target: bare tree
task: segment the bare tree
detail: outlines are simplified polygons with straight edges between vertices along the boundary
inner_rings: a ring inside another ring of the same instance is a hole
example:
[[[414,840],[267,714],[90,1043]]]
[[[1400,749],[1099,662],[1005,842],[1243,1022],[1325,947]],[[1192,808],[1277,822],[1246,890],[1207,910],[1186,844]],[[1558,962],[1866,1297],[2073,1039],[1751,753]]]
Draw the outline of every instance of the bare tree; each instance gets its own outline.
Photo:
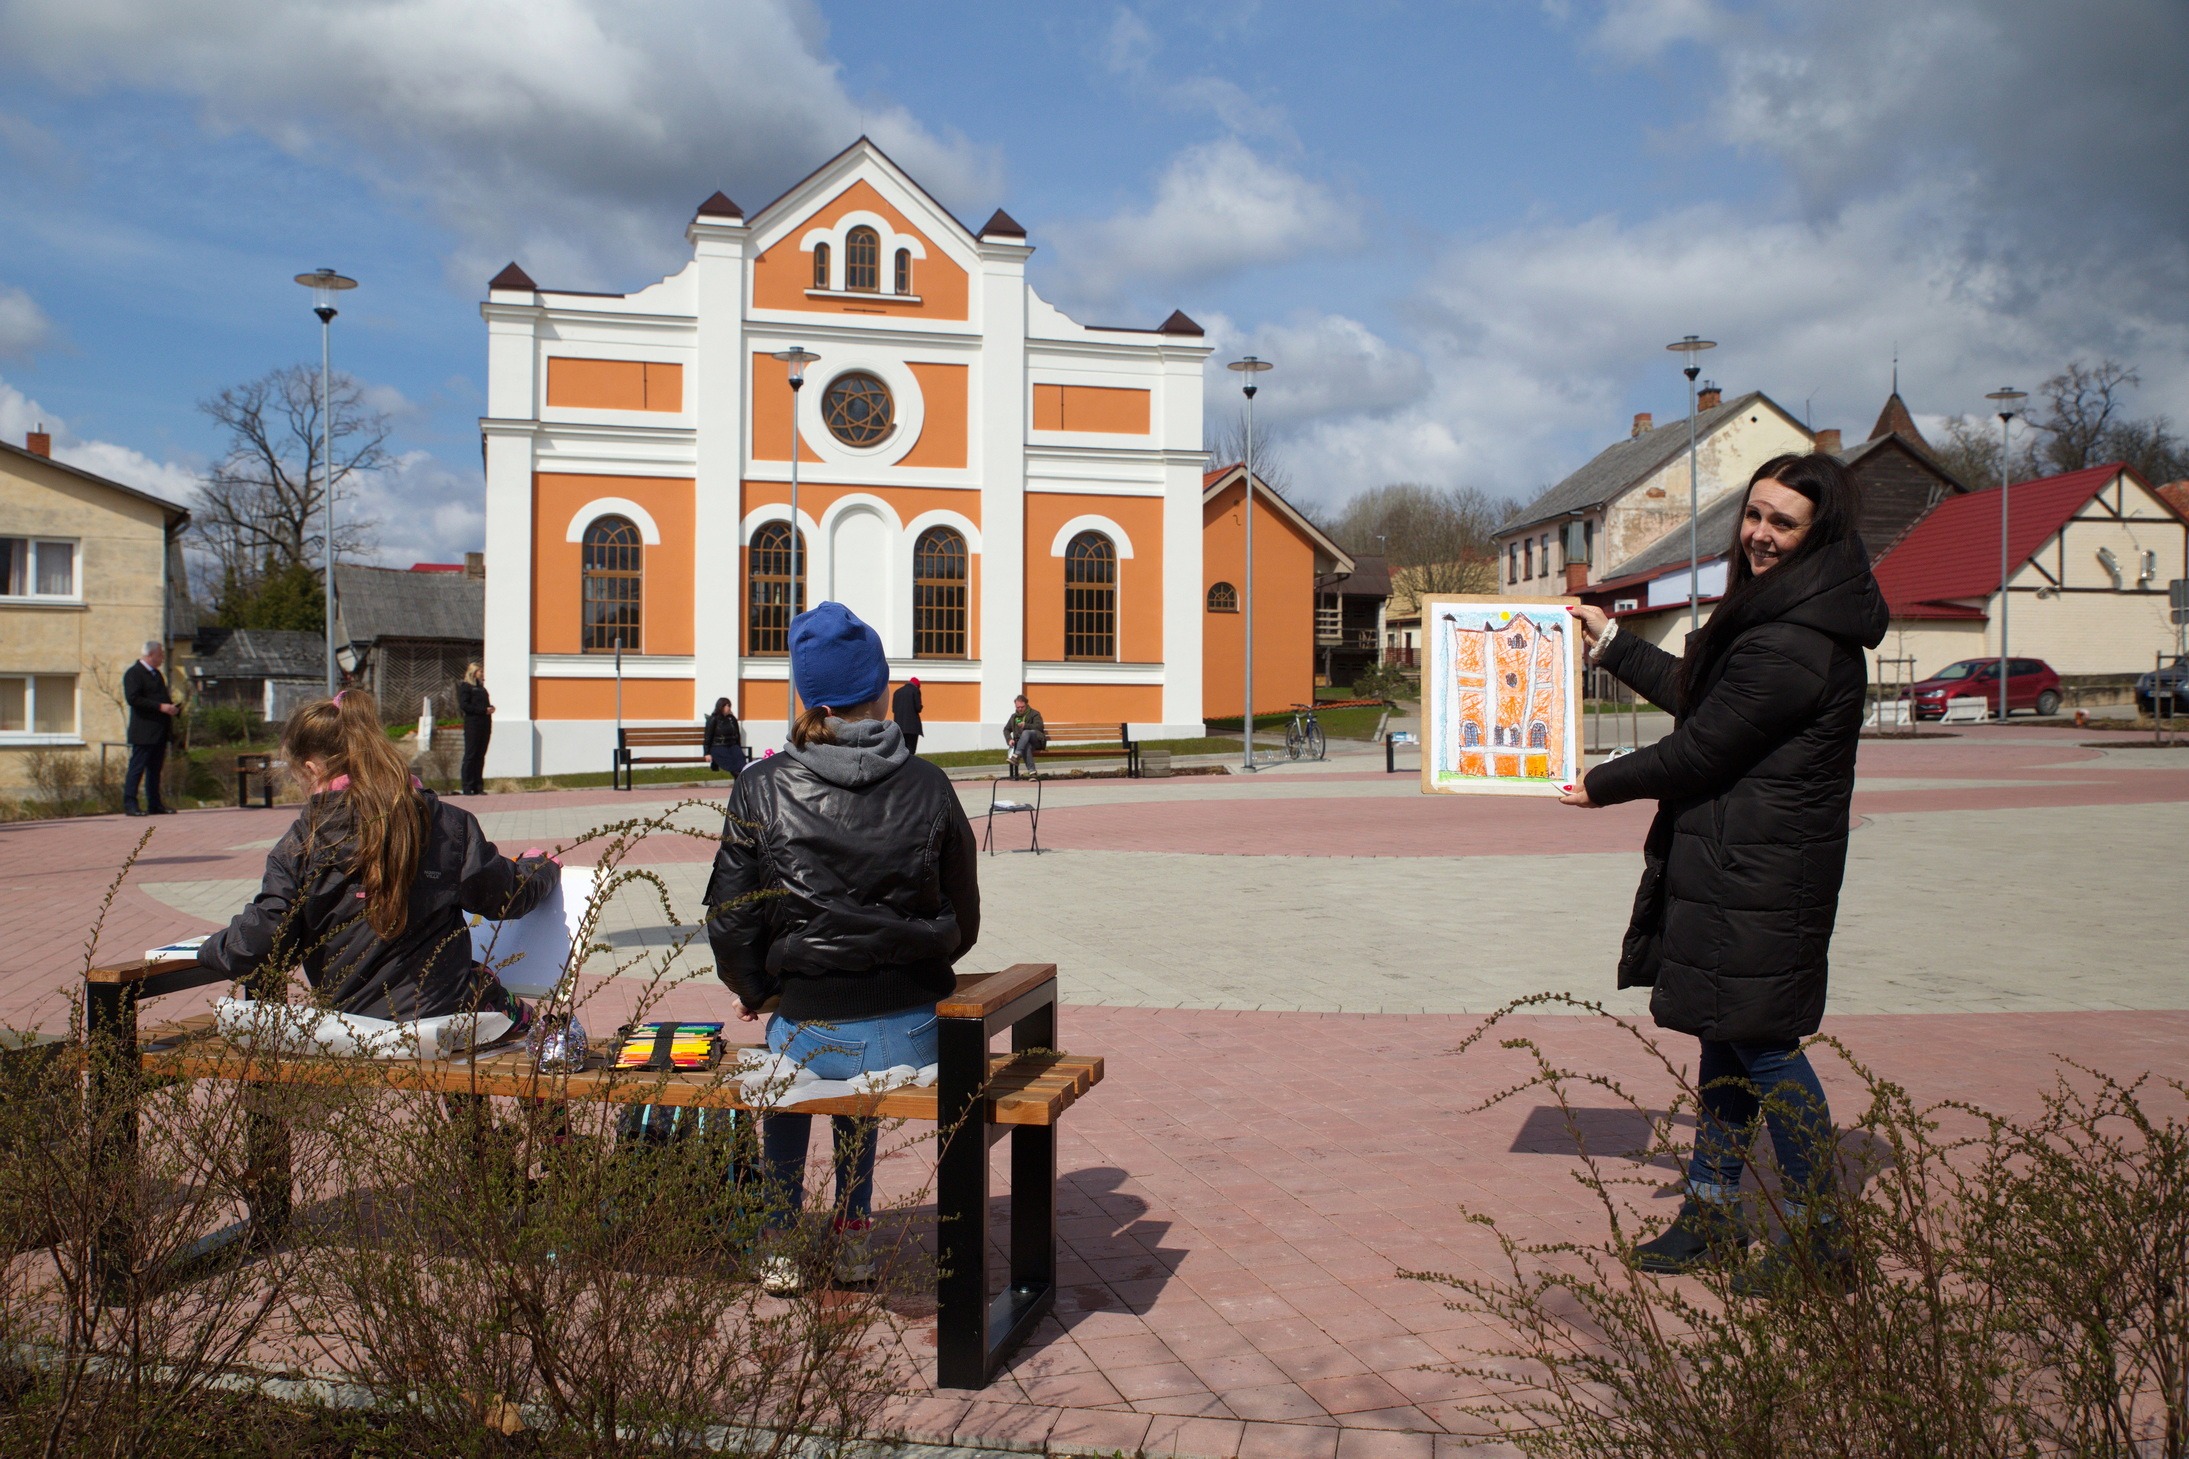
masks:
[[[1290,496],[1290,477],[1285,435],[1281,427],[1274,427],[1265,419],[1256,419],[1254,435],[1254,471],[1259,480],[1282,495]],[[1211,470],[1243,464],[1246,456],[1246,413],[1242,405],[1228,418],[1204,417],[1204,450],[1209,453],[1209,466]]]
[[[278,369],[201,402],[199,408],[227,430],[228,446],[205,480],[192,525],[212,563],[215,582],[254,583],[264,574],[302,567],[317,572],[323,556],[325,472],[321,462],[322,437],[318,371],[302,363]],[[332,471],[338,509],[351,477],[381,469],[388,463],[386,415],[365,405],[361,386],[350,376],[334,375],[330,389]],[[336,523],[337,553],[354,556],[370,547],[377,523],[353,517]]]
[[[2154,485],[2189,475],[2189,444],[2173,434],[2167,417],[2134,418],[2124,415],[2125,397],[2141,380],[2134,368],[2108,359],[2093,367],[2075,360],[2040,388],[2045,403],[2033,410],[2009,465],[2012,479],[2025,480],[2115,461],[2125,462]],[[1933,454],[1965,485],[1980,489],[2000,481],[2000,433],[1995,417],[1966,416],[1949,419]]]
[[[2046,464],[2056,472],[2076,471],[2113,458],[2104,451],[2119,425],[2114,418],[2122,403],[2122,396],[2141,382],[2136,370],[2108,359],[2093,368],[2072,360],[2063,372],[2046,381],[2041,390],[2048,403],[2042,416],[2032,416],[2031,425],[2048,436],[2042,447]]]
[[[1370,489],[1349,500],[1331,525],[1331,533],[1349,552],[1385,554],[1397,581],[1415,593],[1479,592],[1495,585],[1495,550],[1491,535],[1515,505],[1473,487],[1438,488],[1404,481]]]

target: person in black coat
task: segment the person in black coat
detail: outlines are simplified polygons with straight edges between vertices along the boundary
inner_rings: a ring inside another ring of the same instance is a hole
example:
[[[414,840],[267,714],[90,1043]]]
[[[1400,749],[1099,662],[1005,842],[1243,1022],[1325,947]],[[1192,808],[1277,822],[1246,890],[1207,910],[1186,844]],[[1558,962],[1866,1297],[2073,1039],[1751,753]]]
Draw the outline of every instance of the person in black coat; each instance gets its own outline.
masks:
[[[474,662],[469,664],[456,692],[457,707],[462,720],[463,744],[460,779],[460,794],[483,795],[483,766],[491,736],[494,707],[483,682],[482,664]]]
[[[1755,472],[1729,554],[1728,590],[1680,660],[1610,623],[1597,608],[1575,610],[1594,662],[1675,716],[1673,731],[1654,744],[1598,765],[1563,800],[1582,807],[1653,798],[1660,804],[1645,843],[1643,876],[1619,963],[1619,987],[1650,986],[1652,1016],[1660,1026],[1699,1037],[1702,1116],[1681,1212],[1666,1232],[1636,1249],[1644,1270],[1681,1271],[1740,1255],[1750,1236],[1737,1199],[1747,1151],[1760,1117],[1770,1128],[1782,1175],[1788,1229],[1830,1256],[1822,1199],[1832,1190],[1835,1157],[1829,1106],[1800,1041],[1817,1031],[1825,1007],[1829,951],[1846,857],[1856,756],[1868,682],[1864,651],[1881,643],[1890,617],[1856,529],[1856,485],[1844,466],[1828,454],[1776,457]]]
[[[916,755],[918,742],[922,734],[921,714],[923,707],[921,686],[917,677],[912,677],[895,691],[891,699],[891,718],[897,724],[911,753]]]
[[[240,980],[266,967],[301,966],[315,993],[337,1012],[389,1020],[415,1020],[462,1012],[501,1012],[523,1022],[526,1010],[502,986],[491,968],[474,961],[464,913],[500,920],[521,917],[544,901],[559,882],[560,864],[536,849],[515,860],[500,854],[472,814],[419,787],[382,727],[370,694],[349,689],[336,701],[318,701],[294,711],[283,732],[284,758],[311,798],[269,855],[261,889],[248,906],[198,950],[202,965]]]
[[[713,710],[703,723],[703,748],[714,770],[733,774],[739,773],[744,763],[745,751],[740,722],[728,697],[719,697]]]
[[[127,816],[171,814],[162,797],[161,782],[165,757],[178,707],[163,671],[165,648],[157,639],[145,642],[142,657],[125,672],[121,685],[129,713],[125,737],[131,750],[123,789],[123,810]],[[139,810],[139,781],[144,783],[146,809]]]

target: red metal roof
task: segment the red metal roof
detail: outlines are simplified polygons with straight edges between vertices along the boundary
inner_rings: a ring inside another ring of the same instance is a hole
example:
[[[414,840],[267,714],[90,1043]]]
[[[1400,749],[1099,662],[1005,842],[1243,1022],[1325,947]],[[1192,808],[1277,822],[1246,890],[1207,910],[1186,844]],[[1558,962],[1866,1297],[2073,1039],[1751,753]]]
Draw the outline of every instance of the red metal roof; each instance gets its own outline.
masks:
[[[1983,619],[1986,611],[1954,600],[1985,599],[2000,588],[1999,488],[1946,497],[1896,543],[1874,567],[1876,578],[1895,617]],[[2010,486],[2008,554],[2018,568],[2050,541],[2087,502],[2128,468],[2113,463],[2017,484]]]

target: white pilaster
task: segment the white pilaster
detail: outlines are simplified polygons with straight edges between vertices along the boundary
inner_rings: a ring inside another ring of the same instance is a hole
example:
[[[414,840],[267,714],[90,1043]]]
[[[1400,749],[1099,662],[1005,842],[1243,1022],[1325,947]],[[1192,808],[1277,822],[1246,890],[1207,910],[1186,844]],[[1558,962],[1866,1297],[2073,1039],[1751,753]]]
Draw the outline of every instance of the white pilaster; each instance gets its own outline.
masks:
[[[1198,341],[1167,342],[1159,351],[1162,372],[1157,394],[1157,433],[1164,453],[1163,653],[1164,657],[1163,720],[1170,727],[1195,725],[1203,722],[1203,534],[1202,480],[1207,458],[1203,452],[1203,363],[1210,350]]]
[[[738,569],[742,466],[746,453],[749,352],[746,344],[745,323],[748,230],[739,219],[703,215],[687,229],[696,260],[696,351],[693,401],[696,435],[694,579],[695,718],[708,714],[718,696],[737,697],[742,576]]]
[[[1028,423],[1026,259],[1033,250],[1023,245],[983,239],[975,320],[983,343],[970,394],[972,463],[982,485],[980,581],[980,659],[984,663],[979,715],[983,725],[1001,727],[1024,680],[1025,508],[1026,448]]]
[[[481,420],[485,461],[485,606],[483,671],[497,710],[485,771],[490,777],[521,777],[540,773],[531,713],[533,492],[535,432],[541,394],[536,333],[540,311],[530,291],[495,290],[481,310],[488,327],[488,415]]]

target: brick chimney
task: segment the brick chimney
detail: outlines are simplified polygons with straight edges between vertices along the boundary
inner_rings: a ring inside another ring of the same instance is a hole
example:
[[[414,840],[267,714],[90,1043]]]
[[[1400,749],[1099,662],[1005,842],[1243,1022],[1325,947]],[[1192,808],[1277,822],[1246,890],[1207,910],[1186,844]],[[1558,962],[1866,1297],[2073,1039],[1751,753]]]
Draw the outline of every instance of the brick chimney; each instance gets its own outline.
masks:
[[[1714,382],[1704,381],[1700,389],[1697,400],[1697,411],[1713,409],[1720,405],[1722,400],[1722,392]]]
[[[1588,584],[1589,568],[1588,563],[1569,562],[1564,567],[1565,591],[1569,595],[1579,593]]]
[[[466,552],[463,556],[463,575],[468,578],[483,579],[485,575],[485,568],[483,552]]]
[[[29,453],[40,457],[51,458],[51,435],[44,430],[41,422],[39,429],[26,433],[25,449]]]
[[[1653,416],[1651,412],[1641,412],[1634,414],[1630,438],[1637,438],[1653,429]]]
[[[1842,448],[1842,430],[1835,428],[1817,430],[1814,434],[1814,451],[1823,454],[1837,454]]]

